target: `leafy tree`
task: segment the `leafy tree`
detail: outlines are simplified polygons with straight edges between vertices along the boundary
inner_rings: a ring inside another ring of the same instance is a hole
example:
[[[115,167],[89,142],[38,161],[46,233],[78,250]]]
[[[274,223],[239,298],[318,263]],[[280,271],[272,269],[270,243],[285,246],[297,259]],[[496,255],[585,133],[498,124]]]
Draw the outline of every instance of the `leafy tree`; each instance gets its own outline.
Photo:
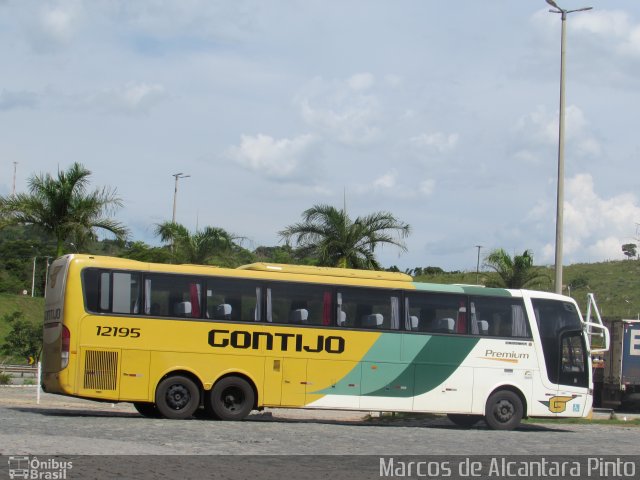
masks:
[[[3,315],[3,321],[10,325],[10,330],[5,338],[5,342],[2,346],[1,349],[4,354],[21,357],[27,359],[32,355],[36,361],[39,357],[42,346],[42,326],[24,319],[23,312],[17,311]]]
[[[25,290],[30,291],[32,279],[34,258],[37,259],[35,271],[35,292],[41,291],[45,281],[45,274],[46,256],[53,257],[55,252],[55,245],[51,242],[47,242],[47,237],[41,232],[37,232],[33,226],[11,226],[0,230],[0,292],[5,292],[17,294]]]
[[[120,254],[121,257],[145,262],[160,263],[171,263],[171,253],[167,248],[157,247],[152,247],[141,241],[135,241],[133,242],[126,242],[122,252]]]
[[[627,243],[629,244],[623,244],[622,246],[622,250],[625,255],[630,259],[637,255],[637,244],[631,243]]]
[[[64,254],[64,242],[69,241],[75,242],[76,247],[81,248],[87,241],[96,239],[96,228],[113,233],[118,239],[124,239],[128,233],[127,229],[114,219],[104,216],[122,204],[114,189],[103,188],[92,191],[87,190],[91,172],[78,163],[74,163],[67,171],[59,171],[56,179],[49,174],[32,175],[29,179],[29,194],[19,194],[8,196],[0,196],[0,214],[5,225],[11,224],[34,225],[56,238],[56,256]]]
[[[320,265],[345,268],[380,269],[380,265],[375,257],[375,250],[378,245],[390,244],[399,247],[402,251],[406,251],[406,245],[399,239],[407,237],[410,232],[410,226],[394,217],[390,212],[378,212],[351,220],[345,210],[340,210],[328,205],[315,205],[302,213],[303,221],[289,226],[278,233],[287,242],[293,239],[304,254],[316,256]],[[393,237],[395,232],[399,238]]]
[[[485,258],[484,265],[494,270],[498,276],[492,276],[487,283],[488,286],[519,289],[534,285],[538,286],[540,283],[549,281],[549,277],[538,268],[533,265],[533,253],[529,250],[525,250],[522,255],[516,255],[512,258],[504,249],[496,249],[489,253],[489,255]]]
[[[167,222],[157,225],[155,232],[167,246],[171,246],[172,256],[173,260],[178,263],[205,264],[209,264],[222,253],[234,254],[239,252],[233,247],[238,247],[234,242],[242,237],[232,235],[222,228],[212,227],[207,227],[203,230],[192,233],[185,227],[179,223]]]

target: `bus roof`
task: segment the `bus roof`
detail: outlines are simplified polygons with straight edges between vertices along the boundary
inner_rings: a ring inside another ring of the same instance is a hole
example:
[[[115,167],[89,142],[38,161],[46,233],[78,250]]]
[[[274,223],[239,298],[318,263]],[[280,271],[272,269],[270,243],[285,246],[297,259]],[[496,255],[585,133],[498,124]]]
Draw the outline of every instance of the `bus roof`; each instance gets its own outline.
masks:
[[[286,273],[306,275],[315,275],[364,279],[411,282],[413,281],[411,276],[403,273],[397,272],[380,271],[325,267],[298,265],[282,264],[258,262],[238,267],[236,269],[280,273]]]

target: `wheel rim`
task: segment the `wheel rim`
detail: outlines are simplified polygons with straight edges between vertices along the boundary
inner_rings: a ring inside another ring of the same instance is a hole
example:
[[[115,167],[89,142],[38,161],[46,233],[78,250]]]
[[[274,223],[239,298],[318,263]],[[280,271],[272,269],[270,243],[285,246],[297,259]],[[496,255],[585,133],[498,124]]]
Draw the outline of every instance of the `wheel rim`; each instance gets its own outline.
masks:
[[[515,408],[513,404],[509,401],[504,399],[497,402],[494,407],[494,417],[501,423],[506,423],[514,417],[515,413]]]
[[[185,385],[179,384],[174,384],[168,388],[166,398],[167,404],[171,409],[175,410],[179,410],[183,409],[187,405],[188,405],[191,399],[191,394],[189,390]]]
[[[245,397],[243,392],[239,387],[232,386],[223,390],[220,400],[222,405],[227,411],[231,412],[235,412],[241,409],[245,402]]]

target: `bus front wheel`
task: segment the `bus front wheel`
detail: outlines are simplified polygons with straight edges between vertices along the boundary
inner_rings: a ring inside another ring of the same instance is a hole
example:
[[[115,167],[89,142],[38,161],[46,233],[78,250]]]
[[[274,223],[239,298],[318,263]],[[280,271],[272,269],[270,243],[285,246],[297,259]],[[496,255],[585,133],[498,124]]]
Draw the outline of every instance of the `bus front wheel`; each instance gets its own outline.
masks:
[[[255,399],[255,394],[252,387],[245,379],[239,377],[231,376],[224,378],[217,382],[211,390],[209,397],[208,407],[213,417],[222,420],[241,420],[247,416],[254,407]]]
[[[183,376],[178,375],[168,377],[160,382],[156,390],[156,407],[162,416],[169,419],[185,419],[191,417],[199,406],[200,398],[200,392],[198,387],[190,378]]]
[[[487,401],[485,412],[485,421],[490,428],[496,430],[512,430],[518,427],[523,416],[523,404],[520,398],[515,392],[508,390],[499,390],[491,395]]]

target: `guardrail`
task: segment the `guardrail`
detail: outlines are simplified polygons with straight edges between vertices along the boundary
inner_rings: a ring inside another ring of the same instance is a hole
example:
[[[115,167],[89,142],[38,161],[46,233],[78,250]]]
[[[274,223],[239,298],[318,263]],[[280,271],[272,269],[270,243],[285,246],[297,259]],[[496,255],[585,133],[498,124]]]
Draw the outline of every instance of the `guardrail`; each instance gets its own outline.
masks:
[[[24,377],[26,375],[35,377],[37,374],[37,365],[12,365],[0,364],[0,373],[5,373],[10,374],[13,376],[20,375],[20,377]]]

